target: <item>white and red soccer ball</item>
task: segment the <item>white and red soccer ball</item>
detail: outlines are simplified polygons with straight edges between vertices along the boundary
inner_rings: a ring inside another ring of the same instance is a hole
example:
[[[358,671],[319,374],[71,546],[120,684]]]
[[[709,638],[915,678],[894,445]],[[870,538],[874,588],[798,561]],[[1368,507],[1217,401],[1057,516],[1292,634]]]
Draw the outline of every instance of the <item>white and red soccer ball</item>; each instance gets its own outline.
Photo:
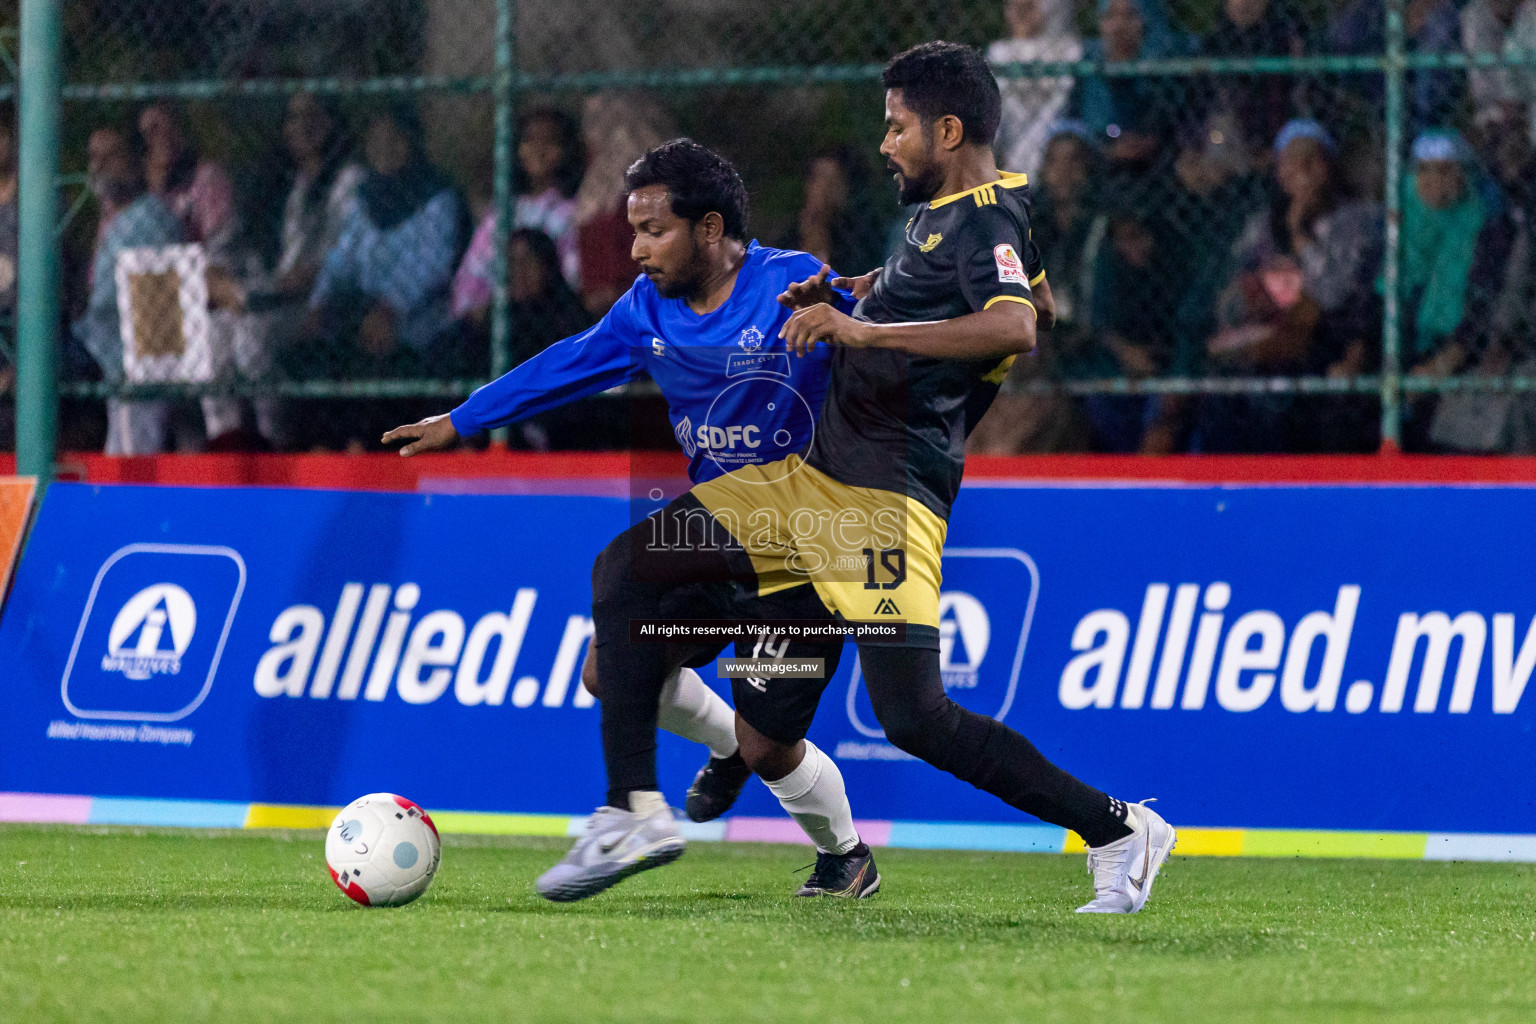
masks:
[[[440,838],[430,816],[414,802],[394,794],[378,793],[360,797],[341,811],[328,831],[325,847],[326,860],[332,879],[345,894],[363,906],[401,906],[419,897],[429,886],[440,863]]]

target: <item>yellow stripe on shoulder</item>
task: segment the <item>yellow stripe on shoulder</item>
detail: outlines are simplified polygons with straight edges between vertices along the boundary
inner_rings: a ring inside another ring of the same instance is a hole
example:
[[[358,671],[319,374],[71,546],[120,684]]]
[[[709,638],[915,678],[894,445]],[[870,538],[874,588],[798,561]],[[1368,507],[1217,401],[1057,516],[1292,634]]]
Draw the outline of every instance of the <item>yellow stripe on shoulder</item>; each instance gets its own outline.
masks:
[[[965,191],[949,195],[930,201],[927,208],[935,209],[968,196],[977,196],[976,204],[979,207],[987,204],[979,197],[983,190],[991,190],[991,203],[996,201],[995,186],[1010,190],[1028,185],[1027,175],[1021,173],[1015,174],[999,171],[999,180],[974,187]]]
[[[1029,283],[1032,288],[1038,286],[1046,277],[1046,272],[1043,270],[1034,278],[1029,281]]]

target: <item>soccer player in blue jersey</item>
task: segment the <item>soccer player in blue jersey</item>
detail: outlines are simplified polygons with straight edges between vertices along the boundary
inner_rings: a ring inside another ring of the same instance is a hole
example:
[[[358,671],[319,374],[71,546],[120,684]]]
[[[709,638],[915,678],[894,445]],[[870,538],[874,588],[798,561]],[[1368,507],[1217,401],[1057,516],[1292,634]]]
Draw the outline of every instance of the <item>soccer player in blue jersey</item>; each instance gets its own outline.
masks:
[[[689,474],[695,484],[750,465],[776,462],[809,446],[828,380],[828,350],[791,357],[777,337],[790,312],[777,297],[822,268],[819,260],[805,253],[771,249],[747,240],[748,195],[730,163],[692,140],[678,139],[656,148],[628,170],[628,217],[636,232],[632,253],[643,273],[597,326],[552,346],[480,389],[454,411],[385,433],[385,443],[405,441],[405,456],[455,445],[459,439],[540,413],[649,373],[666,398],[675,435],[690,459]],[[836,669],[842,643],[805,643],[767,635],[737,649],[741,657],[823,658],[823,678],[774,682],[803,690],[799,701],[768,700],[763,680],[733,679],[735,705],[756,734],[784,738],[782,756],[758,772],[818,848],[818,867],[798,894],[867,897],[880,883],[870,853],[855,831],[841,775],[832,759],[803,738],[821,691]],[[660,693],[660,727],[710,747],[711,757],[689,790],[686,811],[694,821],[710,821],[728,810],[751,774],[737,747],[734,712],[688,666],[711,661],[719,645],[671,653],[674,670]],[[729,606],[743,618],[823,618],[827,613],[807,585],[761,600],[738,595],[728,584],[712,587],[707,607]],[[602,697],[596,658],[589,653],[582,675],[588,690]],[[837,300],[851,310],[855,298],[837,290]],[[838,281],[864,290],[868,282]]]

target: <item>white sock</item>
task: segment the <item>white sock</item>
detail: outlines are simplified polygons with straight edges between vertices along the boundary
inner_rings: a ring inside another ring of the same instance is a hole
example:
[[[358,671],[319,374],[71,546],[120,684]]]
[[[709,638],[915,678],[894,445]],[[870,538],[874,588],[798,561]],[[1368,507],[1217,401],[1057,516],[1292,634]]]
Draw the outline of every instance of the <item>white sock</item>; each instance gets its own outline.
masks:
[[[860,841],[854,826],[850,804],[847,799],[843,777],[833,760],[807,739],[805,758],[795,770],[780,780],[766,783],[786,811],[798,823],[821,853],[844,854],[856,847]]]
[[[661,693],[657,723],[661,728],[687,739],[708,746],[713,757],[726,758],[737,752],[738,748],[735,732],[735,714],[731,706],[705,684],[695,670],[684,667],[668,678]]]
[[[629,805],[628,810],[643,817],[649,817],[668,809],[668,805],[663,795],[658,791],[632,791],[629,795]]]

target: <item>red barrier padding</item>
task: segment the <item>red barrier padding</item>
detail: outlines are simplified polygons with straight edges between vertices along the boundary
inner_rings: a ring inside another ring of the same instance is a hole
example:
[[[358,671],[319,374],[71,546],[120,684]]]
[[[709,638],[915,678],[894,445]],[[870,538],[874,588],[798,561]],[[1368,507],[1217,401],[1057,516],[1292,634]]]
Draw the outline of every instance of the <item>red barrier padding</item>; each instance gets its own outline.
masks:
[[[94,453],[63,455],[59,464],[59,478],[97,483],[165,484],[187,486],[281,486],[332,489],[413,491],[425,480],[524,479],[612,479],[681,476],[687,467],[680,452],[527,453],[493,449],[403,458],[394,454],[203,454],[116,458]],[[1429,456],[1390,454],[1365,456],[1175,456],[1161,457],[1086,455],[970,457],[965,476],[971,481],[1133,481],[1179,483],[1435,483],[1536,484],[1536,457]],[[14,472],[14,457],[0,455],[0,475]]]

